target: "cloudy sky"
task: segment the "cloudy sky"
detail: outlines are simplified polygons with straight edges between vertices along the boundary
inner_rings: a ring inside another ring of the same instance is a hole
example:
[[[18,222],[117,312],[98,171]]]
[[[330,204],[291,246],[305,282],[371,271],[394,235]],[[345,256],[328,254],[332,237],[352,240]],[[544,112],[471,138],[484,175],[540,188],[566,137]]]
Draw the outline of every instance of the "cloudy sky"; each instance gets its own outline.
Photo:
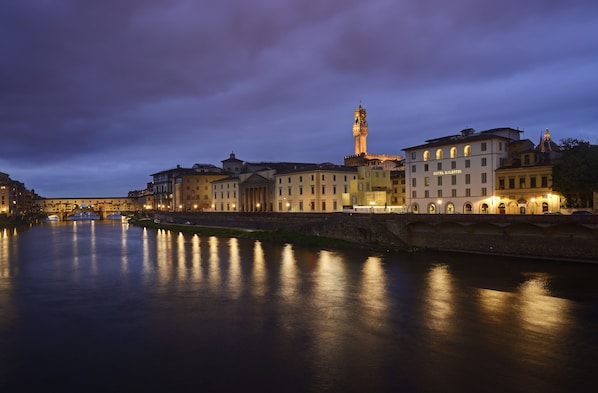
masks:
[[[352,113],[360,102],[366,108],[369,126],[368,152],[403,155],[402,149],[470,127],[479,131],[502,126],[524,129],[523,137],[536,141],[547,127],[556,141],[577,137],[598,145],[598,4],[595,0],[515,0],[494,1],[472,0],[101,0],[1,0],[0,11],[0,170],[45,197],[125,196],[129,190],[143,189],[153,173],[180,165],[190,168],[195,162],[219,165],[233,150],[239,160],[254,161],[342,162],[345,155],[353,154]]]

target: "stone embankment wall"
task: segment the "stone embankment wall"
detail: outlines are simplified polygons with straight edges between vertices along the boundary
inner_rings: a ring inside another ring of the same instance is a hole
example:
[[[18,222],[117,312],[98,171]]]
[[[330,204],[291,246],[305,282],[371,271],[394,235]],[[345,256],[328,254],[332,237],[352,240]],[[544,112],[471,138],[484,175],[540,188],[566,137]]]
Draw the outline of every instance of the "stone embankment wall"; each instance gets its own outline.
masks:
[[[598,216],[564,216],[541,215],[536,216],[496,215],[470,215],[354,214],[333,213],[327,214],[289,213],[161,213],[156,216],[166,221],[181,223],[188,221],[197,225],[216,226],[264,230],[282,230],[317,236],[336,238],[359,243],[365,246],[393,249],[409,249],[420,248],[503,255],[598,262]]]

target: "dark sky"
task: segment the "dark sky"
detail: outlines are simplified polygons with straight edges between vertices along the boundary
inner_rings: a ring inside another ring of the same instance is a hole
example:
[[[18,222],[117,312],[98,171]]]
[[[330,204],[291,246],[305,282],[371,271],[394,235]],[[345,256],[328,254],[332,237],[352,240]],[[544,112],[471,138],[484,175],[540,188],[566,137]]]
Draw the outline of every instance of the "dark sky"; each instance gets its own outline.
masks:
[[[239,160],[254,161],[342,162],[345,155],[353,154],[352,122],[354,109],[362,102],[367,111],[369,125],[368,152],[403,155],[402,149],[470,127],[479,131],[497,127],[519,128],[535,143],[547,127],[555,141],[576,137],[598,145],[598,3],[594,0],[528,0],[524,1],[436,0],[215,0],[211,1],[173,0],[1,0],[0,13],[0,170],[45,197],[126,196],[127,191],[144,188],[152,173],[180,165],[190,167],[197,162],[219,165],[233,150]]]

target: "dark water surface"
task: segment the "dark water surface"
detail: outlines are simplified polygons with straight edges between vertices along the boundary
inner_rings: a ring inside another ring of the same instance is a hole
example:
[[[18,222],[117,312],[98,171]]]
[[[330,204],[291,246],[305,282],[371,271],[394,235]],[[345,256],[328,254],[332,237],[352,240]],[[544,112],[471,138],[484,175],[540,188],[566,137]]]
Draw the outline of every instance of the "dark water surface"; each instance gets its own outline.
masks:
[[[595,373],[598,369],[598,265],[437,253],[385,254],[351,250],[323,250],[240,239],[192,236],[172,232],[147,230],[118,222],[71,222],[44,224],[18,233],[0,232],[0,392],[46,391],[109,392],[131,391],[192,392],[564,392],[596,391]]]

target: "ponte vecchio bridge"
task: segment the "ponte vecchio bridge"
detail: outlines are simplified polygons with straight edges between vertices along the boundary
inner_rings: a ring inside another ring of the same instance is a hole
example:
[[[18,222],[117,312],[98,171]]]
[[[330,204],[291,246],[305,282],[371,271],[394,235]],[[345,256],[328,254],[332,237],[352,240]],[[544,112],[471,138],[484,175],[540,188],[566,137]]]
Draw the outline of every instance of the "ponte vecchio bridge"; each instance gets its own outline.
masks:
[[[87,212],[96,214],[102,219],[106,218],[108,215],[116,213],[126,214],[131,213],[137,210],[137,204],[135,198],[121,197],[103,198],[93,197],[88,198],[45,198],[34,201],[39,208],[41,212],[48,215],[56,215],[60,217],[60,220],[65,220],[70,216],[80,212]]]

